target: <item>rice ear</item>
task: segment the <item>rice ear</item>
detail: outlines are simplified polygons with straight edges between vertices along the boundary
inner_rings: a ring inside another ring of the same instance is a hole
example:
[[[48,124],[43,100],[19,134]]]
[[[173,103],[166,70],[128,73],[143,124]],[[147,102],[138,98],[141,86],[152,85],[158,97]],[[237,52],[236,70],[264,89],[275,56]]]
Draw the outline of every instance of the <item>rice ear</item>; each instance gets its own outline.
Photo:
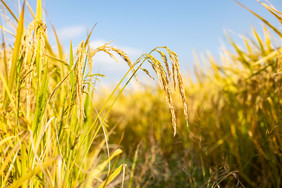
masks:
[[[176,53],[166,47],[158,47],[154,49],[148,54],[144,54],[139,58],[137,60],[135,64],[135,65],[141,62],[142,62],[141,65],[147,60],[150,64],[156,74],[161,87],[164,92],[169,107],[169,111],[171,115],[172,121],[172,125],[174,132],[174,137],[176,134],[176,118],[175,111],[173,106],[173,102],[171,93],[170,84],[171,80],[173,82],[174,90],[178,86],[179,91],[183,106],[184,115],[188,126],[188,112],[187,99],[186,99],[184,86],[183,79],[181,74],[180,69],[178,58]],[[151,54],[154,52],[156,52],[161,55],[161,58],[164,64],[164,67],[162,64],[156,57]],[[169,55],[169,57],[171,64],[171,69],[168,63],[168,59],[164,52],[159,49],[165,49]],[[147,73],[147,70],[142,68],[142,69],[145,73],[151,77],[151,75]]]
[[[139,83],[139,80],[138,80],[135,68],[127,54],[122,50],[112,46],[109,46],[109,45],[110,42],[103,45],[96,48],[97,49],[92,50],[90,54],[90,58],[91,58],[96,55],[96,53],[100,52],[104,52],[108,54],[112,59],[118,63],[119,63],[119,60],[111,53],[113,52],[117,53],[128,65],[133,73],[135,73],[134,76],[138,83]]]
[[[85,59],[85,54],[86,52],[84,42],[83,40],[78,46],[76,52],[76,63],[75,67],[76,83],[76,93],[77,111],[77,116],[82,119],[84,119],[85,115],[84,112],[83,93],[83,74],[82,72]]]

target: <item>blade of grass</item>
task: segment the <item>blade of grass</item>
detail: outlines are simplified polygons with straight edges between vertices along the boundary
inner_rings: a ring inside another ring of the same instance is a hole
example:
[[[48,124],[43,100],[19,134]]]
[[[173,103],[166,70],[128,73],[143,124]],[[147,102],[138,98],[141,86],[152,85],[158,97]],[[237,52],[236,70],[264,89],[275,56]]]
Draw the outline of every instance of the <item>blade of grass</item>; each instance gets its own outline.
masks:
[[[259,1],[259,3],[263,5],[267,10],[277,18],[281,25],[282,25],[282,12],[277,11],[276,9],[271,7],[266,4]]]
[[[18,22],[18,24],[16,36],[12,58],[12,62],[11,67],[8,84],[8,88],[11,94],[12,93],[14,82],[15,84],[16,78],[15,80],[17,64],[20,57],[19,56],[20,49],[22,38],[22,37],[24,30],[24,16],[25,0],[22,7],[22,11]],[[6,92],[4,96],[4,101],[3,105],[6,110],[7,110],[9,101]]]
[[[246,60],[245,55],[245,54],[238,46],[229,35],[227,32],[225,33],[231,44],[235,49],[240,58],[240,60],[243,64],[244,65],[249,68],[250,66],[249,62]]]
[[[70,49],[69,54],[70,52],[69,61],[70,65],[69,68],[70,66],[69,72],[70,70],[70,82],[72,90],[72,91],[70,92],[74,92],[75,78],[75,73],[73,69],[70,68],[74,67],[74,63],[73,50],[72,41],[70,41]],[[73,93],[72,94],[73,97]]]
[[[42,164],[38,166],[33,170],[30,172],[29,172],[13,183],[10,187],[11,188],[15,188],[19,187],[26,181],[30,179],[34,176],[42,171],[42,169],[45,169],[53,164],[58,158],[59,157],[56,157],[52,158],[48,160]]]
[[[0,74],[0,78],[3,84],[4,89],[3,93],[4,91],[4,94],[6,94],[12,104],[13,109],[16,114],[17,109],[16,111],[16,106],[12,96],[8,88],[8,85],[5,78],[4,78],[2,74]]]
[[[9,177],[13,167],[14,167],[14,164],[18,155],[18,153],[20,150],[20,148],[18,148],[13,158],[13,159],[9,165],[9,168],[7,173],[5,173],[5,177],[3,182],[1,182],[3,186],[5,185]]]
[[[16,21],[17,23],[18,21],[18,19],[17,18],[9,7],[4,1],[5,0],[1,0],[1,1],[8,11],[13,17]]]
[[[55,61],[59,62],[68,67],[71,67],[68,63],[63,60],[50,56],[46,54],[44,54],[45,56]]]
[[[275,33],[279,35],[280,38],[282,38],[282,33],[275,27],[262,17],[257,14],[248,8],[237,1],[235,0],[235,2],[250,12],[257,17],[272,29]]]
[[[97,24],[98,23],[96,23],[91,30],[91,32],[89,33],[85,42],[85,48],[88,44],[93,31]]]
[[[8,79],[8,64],[7,60],[6,47],[5,39],[3,30],[2,29],[2,34],[3,48],[3,53],[4,67],[5,73],[4,71],[6,82]]]
[[[93,178],[97,177],[97,176],[107,165],[112,159],[118,156],[122,153],[122,150],[118,149],[116,150],[115,150],[113,154],[108,159],[104,161],[92,170],[88,175],[86,179],[85,186],[85,187],[89,187],[91,184],[91,180],[92,182]]]
[[[13,152],[14,154],[16,150],[17,152],[20,147],[20,145],[22,141],[26,136],[28,134],[24,135],[14,146],[13,145],[10,151],[9,152],[8,156],[6,156],[4,161],[2,162],[0,170],[0,177],[3,177],[5,168],[8,166],[9,162],[11,159],[13,155]]]
[[[14,34],[9,30],[2,26],[0,26],[0,27],[2,30],[3,32],[3,30],[7,32],[13,36],[16,37],[16,35]]]
[[[27,1],[26,4],[31,14],[35,21],[36,17],[29,3]]]
[[[264,45],[261,38],[254,27],[252,27],[252,31],[254,36],[255,36],[256,39],[259,44],[261,52],[261,55],[264,56],[265,56],[266,53],[265,52]]]
[[[131,188],[132,184],[132,182],[134,175],[135,168],[137,161],[138,156],[139,148],[141,144],[141,141],[138,145],[134,155],[133,164],[131,170],[129,183],[128,188]]]
[[[63,59],[63,54],[64,54],[62,45],[61,44],[59,38],[55,29],[54,25],[51,23],[52,29],[53,29],[53,33],[54,33],[57,45],[58,49],[59,57],[61,59]]]
[[[37,21],[42,21],[42,4],[41,0],[37,0],[36,16]]]
[[[115,171],[109,175],[105,181],[98,187],[100,188],[104,188],[110,183],[120,174],[123,169],[124,164],[122,164],[116,169],[115,170]]]
[[[253,63],[252,65],[258,65],[263,63],[264,62],[265,62],[270,59],[273,58],[279,54],[279,51],[281,51],[282,47],[280,49],[276,50],[264,57]]]

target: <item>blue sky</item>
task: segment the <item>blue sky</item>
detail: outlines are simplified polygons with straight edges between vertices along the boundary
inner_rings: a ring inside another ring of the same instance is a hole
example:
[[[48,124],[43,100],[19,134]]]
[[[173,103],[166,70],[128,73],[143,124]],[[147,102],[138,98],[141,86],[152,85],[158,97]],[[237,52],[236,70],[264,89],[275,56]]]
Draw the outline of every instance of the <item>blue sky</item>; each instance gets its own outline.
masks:
[[[178,54],[181,61],[181,66],[184,72],[188,69],[192,69],[193,59],[193,50],[199,53],[203,53],[209,51],[213,54],[217,54],[221,46],[226,43],[224,30],[231,31],[240,34],[251,34],[251,24],[260,30],[261,28],[261,22],[253,15],[232,0],[161,0],[101,0],[45,0],[45,6],[49,16],[57,31],[67,51],[70,39],[72,39],[75,45],[85,38],[87,32],[97,22],[91,41],[94,47],[113,40],[112,44],[126,51],[130,57],[134,60],[143,53],[149,51],[157,46],[167,46],[173,50]],[[126,64],[119,65],[114,63],[107,57],[101,55],[95,59],[96,63],[96,71],[110,75],[122,75],[127,69]],[[238,0],[252,10],[264,17],[272,23],[278,26],[278,22],[255,0]],[[282,0],[269,0],[278,10],[282,9]],[[55,44],[54,36],[49,25],[49,39]],[[29,0],[30,5],[35,8],[35,0]]]

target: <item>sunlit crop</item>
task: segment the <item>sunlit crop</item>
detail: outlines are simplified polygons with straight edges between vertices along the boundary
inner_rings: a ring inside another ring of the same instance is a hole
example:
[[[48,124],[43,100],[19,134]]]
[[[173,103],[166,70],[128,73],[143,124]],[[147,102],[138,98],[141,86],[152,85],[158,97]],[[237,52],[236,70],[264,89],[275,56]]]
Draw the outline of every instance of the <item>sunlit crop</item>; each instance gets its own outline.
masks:
[[[252,27],[252,37],[241,36],[244,45],[243,49],[226,33],[230,46],[221,51],[220,61],[208,53],[202,61],[199,57],[193,75],[181,71],[177,54],[166,46],[157,47],[134,61],[129,58],[125,52],[107,43],[94,49],[89,44],[93,28],[86,39],[74,48],[71,41],[66,54],[53,26],[57,42],[58,53],[52,48],[47,36],[47,27],[43,20],[41,0],[37,0],[37,8],[35,14],[26,1],[22,5],[19,17],[1,0],[2,5],[6,10],[12,24],[16,24],[16,31],[11,31],[1,25],[2,41],[0,68],[0,187],[164,187],[222,187],[226,186],[251,187],[280,187],[282,176],[282,139],[281,134],[282,112],[282,49],[281,45],[282,31],[255,13],[243,6],[263,22],[263,37]],[[119,61],[117,57],[121,57],[128,66],[128,71],[114,88],[110,88],[101,96],[95,92],[95,81],[102,80],[104,75],[93,72],[93,57],[98,53],[106,53],[115,61]],[[126,90],[129,83],[135,78],[139,84],[142,80],[136,74],[141,71],[156,81],[157,85],[140,86],[143,90]],[[268,10],[282,23],[282,14],[269,4],[260,3]],[[28,22],[24,16],[29,11],[34,19]],[[14,43],[8,45],[5,41],[8,35]],[[153,67],[151,72],[143,67],[145,63]]]

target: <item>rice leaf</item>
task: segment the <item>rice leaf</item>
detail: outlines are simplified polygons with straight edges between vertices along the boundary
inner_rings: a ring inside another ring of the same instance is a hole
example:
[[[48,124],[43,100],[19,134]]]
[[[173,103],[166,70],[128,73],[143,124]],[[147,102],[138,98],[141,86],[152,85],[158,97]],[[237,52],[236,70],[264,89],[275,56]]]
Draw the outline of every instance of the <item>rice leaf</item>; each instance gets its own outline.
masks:
[[[281,12],[277,10],[273,7],[271,7],[266,4],[259,1],[259,3],[263,5],[267,10],[277,18],[281,25],[282,25],[282,12]]]
[[[26,4],[34,20],[36,19],[36,15],[34,13],[29,3],[27,1]]]
[[[262,56],[265,56],[265,52],[264,45],[261,38],[254,27],[252,27],[252,30],[253,34],[255,37],[260,47],[261,52]]]
[[[24,30],[24,16],[25,0],[22,7],[22,10],[18,23],[17,31],[14,46],[12,58],[11,70],[10,71],[8,85],[9,92],[12,93],[13,87],[16,80],[15,78],[16,74],[16,70],[17,64],[20,58],[19,56],[22,37]],[[3,105],[6,110],[7,110],[9,100],[6,93],[5,92],[4,99],[4,103]]]
[[[58,49],[59,57],[61,59],[63,59],[64,51],[63,53],[63,48],[58,37],[57,33],[53,24],[51,22],[51,24],[53,31],[53,32],[55,36]]]
[[[257,17],[267,25],[281,38],[282,38],[282,33],[275,27],[262,17],[257,14],[248,8],[237,1],[235,0],[235,2],[250,12]]]
[[[115,170],[115,171],[109,175],[109,176],[100,186],[99,184],[99,188],[103,188],[105,187],[117,177],[121,172],[123,170],[124,164],[122,164],[116,169]]]
[[[37,0],[36,16],[36,18],[38,21],[42,21],[42,4],[41,0]]]
[[[84,45],[86,47],[88,44],[93,31],[97,24],[97,22],[93,27],[88,35]]]
[[[29,180],[34,176],[41,172],[44,168],[45,169],[53,164],[58,158],[59,157],[54,157],[50,159],[41,164],[40,164],[33,170],[29,172],[24,175],[19,179],[13,183],[10,187],[11,188],[16,188],[22,185],[25,181]]]
[[[1,1],[8,11],[16,21],[17,23],[18,21],[18,19],[17,18],[9,7],[4,1],[5,0],[1,0]],[[25,1],[24,2],[25,4]]]
[[[16,37],[16,35],[11,32],[11,31],[0,25],[0,27],[2,30],[3,32],[3,30],[7,32],[13,36]]]
[[[6,50],[6,46],[4,34],[3,29],[1,33],[2,33],[3,48],[3,54],[4,68],[4,75],[7,82],[8,79],[8,64]]]
[[[69,70],[71,71],[70,80],[71,85],[75,84],[74,83],[74,75],[75,77],[74,73],[73,69],[72,69],[74,65],[73,52],[72,41],[70,41],[70,50],[69,54],[70,52],[69,63],[70,61]]]

